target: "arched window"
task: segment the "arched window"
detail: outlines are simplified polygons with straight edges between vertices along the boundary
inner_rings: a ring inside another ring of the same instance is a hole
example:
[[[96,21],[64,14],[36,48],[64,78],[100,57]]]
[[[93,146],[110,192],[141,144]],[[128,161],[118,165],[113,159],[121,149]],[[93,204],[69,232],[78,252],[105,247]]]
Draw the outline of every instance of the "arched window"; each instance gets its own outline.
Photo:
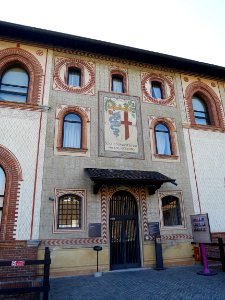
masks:
[[[162,208],[163,220],[164,226],[171,226],[182,225],[181,211],[180,207],[180,203],[179,198],[176,198],[178,197],[167,195],[169,196],[166,196],[161,199],[162,203]]]
[[[63,136],[62,147],[65,148],[74,148],[78,149],[82,148],[82,121],[81,117],[77,114],[73,113],[68,113],[70,114],[65,115],[63,122]]]
[[[113,74],[112,77],[111,89],[113,92],[120,93],[124,93],[124,81],[123,76],[122,76],[118,74]]]
[[[64,195],[58,198],[58,224],[57,228],[60,229],[77,229],[81,228],[82,221],[81,218],[82,200],[79,196],[72,194],[67,194],[69,195]]]
[[[68,70],[68,72],[67,85],[75,87],[81,87],[81,69],[74,67],[70,67]]]
[[[17,102],[22,103],[26,103],[28,94],[29,77],[27,72],[22,68],[18,66],[14,66],[9,68],[4,71],[1,78],[0,93],[0,100],[3,101]]]
[[[156,99],[163,99],[163,96],[162,87],[161,83],[156,81],[152,81],[151,83],[152,93],[152,97]]]
[[[1,166],[0,169],[0,225],[1,223],[2,214],[3,208],[4,197],[5,191],[6,179],[4,171]]]
[[[194,113],[195,123],[201,125],[210,125],[210,121],[208,111],[207,106],[205,103],[199,96],[195,95],[194,95],[192,99],[193,111]]]
[[[162,155],[173,155],[172,150],[170,138],[170,134],[169,130],[167,126],[161,123],[158,123],[155,127],[154,131],[155,131],[156,149],[156,153]]]

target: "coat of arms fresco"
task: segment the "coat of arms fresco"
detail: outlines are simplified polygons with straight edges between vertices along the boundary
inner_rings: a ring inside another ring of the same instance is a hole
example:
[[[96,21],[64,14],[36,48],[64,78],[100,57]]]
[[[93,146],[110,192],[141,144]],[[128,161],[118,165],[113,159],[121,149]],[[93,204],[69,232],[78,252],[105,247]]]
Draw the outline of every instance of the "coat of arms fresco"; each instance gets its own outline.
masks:
[[[142,158],[143,154],[142,147],[142,137],[140,117],[138,121],[137,116],[140,116],[140,103],[136,97],[129,96],[125,95],[124,96],[107,93],[100,93],[100,119],[102,123],[100,125],[100,144],[102,148],[100,148],[100,154],[108,156],[119,156],[127,158],[132,157],[138,158]],[[141,137],[139,136],[141,133]]]

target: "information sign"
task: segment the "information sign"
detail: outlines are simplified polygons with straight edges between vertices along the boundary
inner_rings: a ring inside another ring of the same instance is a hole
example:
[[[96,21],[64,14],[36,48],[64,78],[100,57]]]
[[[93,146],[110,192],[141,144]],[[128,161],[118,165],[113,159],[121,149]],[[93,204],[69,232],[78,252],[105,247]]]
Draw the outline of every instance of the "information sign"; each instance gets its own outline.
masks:
[[[159,222],[150,222],[148,223],[149,233],[151,235],[160,235]]]
[[[211,235],[209,223],[208,214],[199,214],[195,215],[191,215],[190,217],[191,219],[192,231],[193,235],[193,239],[195,243],[211,243]]]
[[[89,237],[101,237],[101,223],[90,223],[89,226]]]

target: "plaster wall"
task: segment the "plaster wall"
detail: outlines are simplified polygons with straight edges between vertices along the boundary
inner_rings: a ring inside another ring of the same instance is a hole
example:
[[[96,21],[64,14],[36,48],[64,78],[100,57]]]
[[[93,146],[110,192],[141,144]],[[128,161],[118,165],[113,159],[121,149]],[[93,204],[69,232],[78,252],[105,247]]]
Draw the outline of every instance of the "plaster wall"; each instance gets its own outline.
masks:
[[[212,232],[224,232],[225,230],[224,208],[225,204],[225,172],[224,174],[225,166],[225,134],[220,132],[202,131],[191,129],[184,129],[184,135],[187,152],[188,164],[190,173],[191,183],[194,204],[195,214],[200,213],[200,206],[202,213],[208,213],[209,215],[210,226]],[[196,181],[195,178],[195,173],[196,175]]]
[[[47,111],[39,111],[37,106],[36,111],[32,111],[24,106],[22,109],[14,103],[14,109],[7,108],[8,102],[2,102],[0,112],[1,123],[0,130],[0,143],[14,154],[20,164],[22,171],[22,180],[20,183],[20,192],[18,204],[18,214],[16,228],[14,236],[17,240],[38,239],[39,235],[39,227],[42,183],[45,142],[47,118]],[[0,40],[0,50],[21,49],[27,51],[27,60],[29,60],[29,55],[32,54],[36,60],[40,63],[42,70],[41,86],[39,92],[39,100],[38,105],[43,106],[47,106],[49,102],[49,92],[52,67],[52,51],[45,48],[26,44],[22,44],[16,41],[14,42]],[[40,142],[39,139],[39,131],[40,133]]]
[[[193,213],[193,205],[191,199],[191,192],[184,145],[179,107],[177,103],[178,94],[175,88],[175,102],[174,106],[159,105],[142,102],[141,72],[160,72],[164,75],[167,74],[173,78],[174,73],[136,66],[109,62],[91,57],[95,67],[95,95],[90,95],[78,94],[65,91],[51,90],[50,97],[51,110],[49,111],[47,128],[45,161],[43,181],[43,189],[40,230],[40,239],[59,239],[88,238],[88,232],[54,233],[52,232],[53,216],[53,202],[47,199],[55,197],[55,188],[68,189],[75,188],[87,190],[86,221],[86,230],[89,223],[101,222],[100,197],[100,193],[94,196],[91,181],[84,173],[84,168],[109,168],[130,169],[152,171],[158,171],[177,181],[178,185],[177,187],[169,183],[163,185],[160,190],[183,190],[185,215],[187,220],[187,227],[180,230],[171,230],[171,233],[191,233],[190,226],[189,215]],[[100,157],[98,152],[99,134],[98,101],[98,91],[102,91],[109,92],[110,84],[110,69],[113,65],[116,68],[122,68],[127,70],[128,86],[128,95],[139,96],[141,107],[142,126],[144,149],[144,159],[134,159],[114,157]],[[91,116],[90,131],[90,157],[77,157],[66,155],[55,155],[53,150],[55,137],[55,117],[57,106],[62,105],[89,107]],[[153,115],[159,117],[167,117],[173,119],[176,125],[177,135],[177,139],[179,150],[179,161],[170,162],[166,160],[158,162],[152,160],[150,146],[150,132],[148,122],[148,117]],[[148,215],[148,221],[152,221],[159,220],[159,205],[158,194],[151,196],[147,195]],[[63,53],[66,58],[85,59],[85,57]],[[56,57],[59,54],[55,52]]]
[[[21,239],[23,240],[30,239],[30,231],[32,212],[32,207],[34,188],[35,171],[36,165],[38,142],[38,136],[41,112],[19,111],[5,108],[0,110],[1,125],[0,130],[0,136],[1,144],[13,153],[18,160],[22,170],[23,181],[21,183],[20,198],[19,200],[17,225],[15,235],[16,239]],[[43,113],[41,139],[42,141],[40,145],[39,167],[37,176],[36,204],[35,215],[35,232],[33,238],[38,238],[38,223],[37,219],[40,213],[41,190],[42,186],[41,181],[43,168],[45,131],[46,125],[46,113]]]

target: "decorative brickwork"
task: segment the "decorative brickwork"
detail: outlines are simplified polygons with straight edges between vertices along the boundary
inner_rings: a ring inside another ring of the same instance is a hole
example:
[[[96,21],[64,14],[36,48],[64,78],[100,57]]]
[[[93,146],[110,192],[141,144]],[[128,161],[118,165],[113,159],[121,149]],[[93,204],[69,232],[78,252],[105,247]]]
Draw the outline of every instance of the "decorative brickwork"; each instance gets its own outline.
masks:
[[[53,246],[76,245],[83,245],[104,244],[108,244],[108,222],[107,218],[108,214],[107,211],[108,203],[110,199],[114,193],[121,190],[125,190],[131,193],[137,200],[138,207],[142,210],[140,215],[141,217],[140,223],[143,226],[145,234],[148,234],[147,213],[146,193],[144,188],[124,186],[123,187],[119,186],[103,186],[101,190],[101,214],[102,234],[101,238],[88,238],[66,239],[51,239],[42,241],[42,245],[47,246]]]
[[[56,90],[61,90],[73,93],[80,94],[85,94],[94,95],[95,77],[95,67],[93,63],[91,62],[81,60],[72,58],[67,58],[57,57],[55,60],[54,81],[53,88]],[[80,69],[81,71],[82,82],[81,86],[71,86],[67,85],[67,78],[68,68],[72,68],[70,67],[75,67]]]
[[[175,93],[173,83],[173,78],[170,76],[163,75],[154,73],[147,73],[143,72],[142,74],[141,72],[141,85],[143,96],[143,102],[151,103],[156,104],[172,106],[175,106]],[[152,96],[152,89],[151,84],[154,80],[154,82],[159,82],[162,88],[163,99],[157,99],[153,97]]]
[[[115,64],[116,63],[122,64],[128,66],[128,65],[135,66],[140,68],[144,68],[149,69],[149,68],[162,71],[166,71],[170,72],[173,71],[177,71],[177,69],[161,67],[161,66],[154,65],[146,63],[138,62],[125,59],[122,59],[115,57],[104,55],[99,54],[95,54],[78,50],[69,49],[65,48],[54,48],[54,52],[55,51],[59,53],[64,53],[72,55],[76,55],[86,57],[90,59],[97,59]]]
[[[90,110],[88,108],[86,112],[84,108],[73,106],[64,106],[60,111],[57,116],[58,122],[57,144],[57,146],[58,151],[74,151],[74,152],[78,151],[78,152],[82,151],[86,152],[87,150],[87,123],[89,122],[89,118],[87,114]],[[82,136],[81,138],[82,142],[81,149],[69,148],[63,148],[63,128],[64,118],[68,113],[73,113],[77,114],[81,117],[82,121]]]
[[[16,225],[17,217],[17,213],[20,189],[20,182],[22,179],[22,172],[18,161],[14,155],[8,150],[4,146],[0,145],[0,165],[5,172],[6,178],[6,184],[4,200],[3,207],[3,211],[0,230],[0,240],[9,240],[14,239],[14,233]]]
[[[28,93],[27,104],[29,104],[37,105],[40,100],[41,94],[42,81],[42,77],[43,71],[41,65],[38,61],[32,54],[27,51],[23,49],[17,48],[8,48],[0,51],[0,78],[3,72],[8,68],[15,65],[19,65],[27,71],[29,75],[29,84]],[[4,101],[1,101],[1,107],[4,103],[8,104]],[[25,106],[26,104],[18,104],[20,107],[21,105]]]
[[[144,188],[141,188],[140,191],[140,200],[142,220],[143,226],[143,230],[144,236],[148,236],[149,232],[148,227],[147,210],[147,209],[146,192]]]
[[[154,237],[149,235],[148,227],[147,212],[147,206],[146,193],[145,189],[141,187],[119,186],[102,186],[101,193],[101,213],[102,235],[100,238],[88,238],[66,239],[47,239],[42,241],[42,246],[56,246],[79,245],[86,245],[101,244],[108,245],[108,222],[107,218],[108,215],[107,211],[108,203],[113,194],[118,191],[125,190],[129,192],[136,198],[138,206],[140,210],[140,218],[139,223],[143,230],[143,238],[149,236],[150,241],[154,241]],[[172,234],[170,235],[162,235],[162,240],[175,240],[192,239],[192,235],[188,234]]]
[[[164,241],[171,240],[191,240],[193,239],[192,235],[188,234],[172,234],[170,235],[161,235],[161,239]],[[154,241],[155,237],[151,235],[150,238],[151,241]]]
[[[187,86],[185,93],[185,102],[187,114],[188,121],[192,124],[202,128],[207,127],[213,126],[221,128],[225,128],[225,120],[223,108],[222,104],[220,100],[216,94],[208,85],[204,83],[199,81],[196,81]],[[209,118],[211,123],[210,125],[197,125],[195,121],[194,113],[192,103],[192,99],[194,94],[198,94],[205,102],[207,106],[209,114]]]

